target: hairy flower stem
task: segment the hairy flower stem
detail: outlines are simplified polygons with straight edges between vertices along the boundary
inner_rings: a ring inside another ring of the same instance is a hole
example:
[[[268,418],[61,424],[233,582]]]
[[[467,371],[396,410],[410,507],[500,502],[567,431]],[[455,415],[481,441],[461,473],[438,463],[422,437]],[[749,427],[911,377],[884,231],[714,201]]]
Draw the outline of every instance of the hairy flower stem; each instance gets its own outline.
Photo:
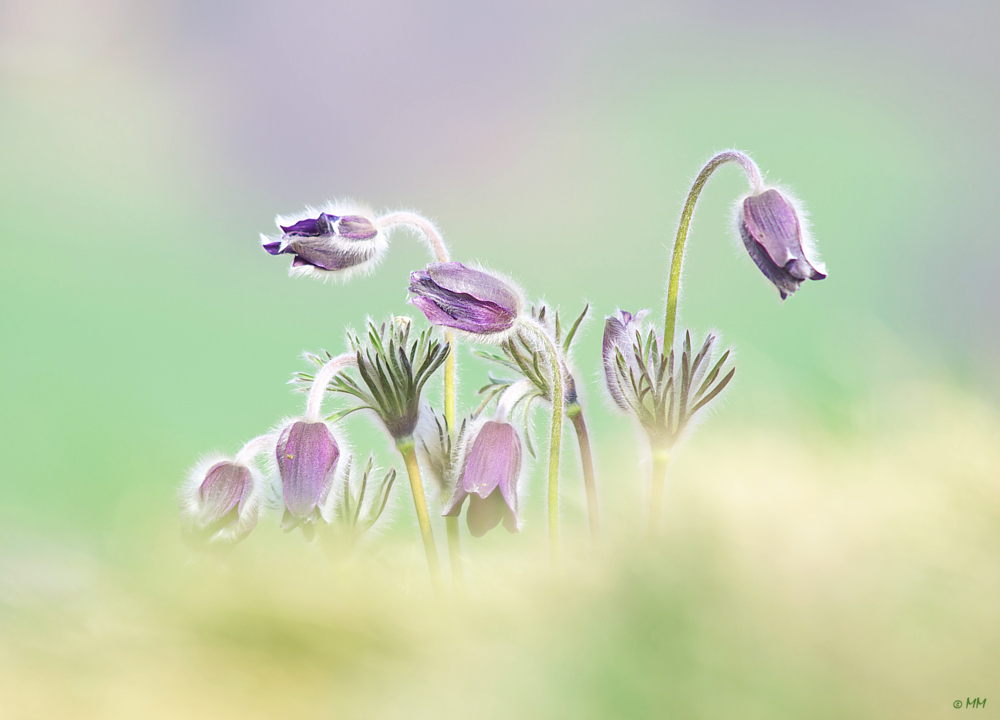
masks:
[[[321,410],[322,402],[330,382],[340,371],[357,366],[356,353],[346,353],[329,360],[315,375],[308,394],[305,415],[306,422],[319,422],[321,418]]]
[[[696,204],[703,189],[713,172],[727,162],[735,162],[741,165],[754,192],[760,192],[763,188],[763,181],[758,168],[752,159],[744,153],[734,150],[727,150],[717,154],[709,160],[699,173],[690,190],[681,214],[674,246],[668,284],[663,342],[664,353],[668,353],[673,344],[680,284],[680,277],[686,240]]]
[[[668,448],[654,445],[652,449],[652,467],[648,527],[648,535],[650,539],[656,538],[661,513],[663,493],[667,471],[670,459],[670,452]]]
[[[552,416],[549,453],[548,491],[547,495],[550,550],[553,569],[559,569],[559,470],[562,429],[562,419],[564,410],[563,379],[561,370],[563,365],[560,354],[545,329],[535,321],[522,316],[521,325],[535,336],[548,351],[552,377]]]
[[[416,455],[413,437],[405,437],[397,440],[397,447],[403,458],[407,470],[420,530],[434,590],[439,597],[443,594],[443,589],[440,565],[430,523],[425,497]]]
[[[587,501],[589,523],[593,541],[596,547],[600,534],[599,510],[591,448],[587,428],[584,420],[582,408],[578,403],[572,403],[567,408],[566,413],[572,421],[577,435]]]
[[[394,212],[380,218],[375,222],[380,228],[387,230],[396,226],[404,226],[419,233],[427,244],[437,262],[445,263],[450,261],[450,255],[441,235],[433,223],[417,214],[409,212]],[[449,330],[444,333],[450,348],[444,367],[444,413],[448,431],[453,436],[456,425],[456,341],[453,332]],[[461,557],[460,537],[457,518],[446,518],[446,523],[450,562],[453,581],[457,590],[464,588],[464,581]]]

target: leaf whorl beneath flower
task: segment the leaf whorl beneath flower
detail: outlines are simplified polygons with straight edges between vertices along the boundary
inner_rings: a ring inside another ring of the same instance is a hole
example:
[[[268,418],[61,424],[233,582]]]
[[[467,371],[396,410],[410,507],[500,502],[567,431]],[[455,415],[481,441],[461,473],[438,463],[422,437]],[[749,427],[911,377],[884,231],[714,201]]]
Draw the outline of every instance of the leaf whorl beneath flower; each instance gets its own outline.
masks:
[[[617,341],[607,342],[609,332],[606,336],[605,369],[609,389],[616,404],[635,416],[655,444],[670,446],[676,442],[694,416],[716,398],[735,376],[735,366],[725,370],[731,351],[727,349],[717,361],[714,356],[715,335],[709,333],[697,353],[693,353],[690,332],[685,333],[678,363],[675,349],[665,354],[661,339],[651,330],[645,333],[627,321],[631,335],[622,334]]]
[[[450,350],[449,344],[435,338],[435,330],[428,328],[410,342],[410,319],[395,319],[379,326],[369,323],[366,341],[353,334],[348,337],[357,357],[357,366],[360,382],[347,373],[342,373],[331,381],[330,390],[355,397],[360,403],[349,410],[372,409],[391,435],[397,439],[411,436],[416,426],[421,392],[426,383],[444,362]]]

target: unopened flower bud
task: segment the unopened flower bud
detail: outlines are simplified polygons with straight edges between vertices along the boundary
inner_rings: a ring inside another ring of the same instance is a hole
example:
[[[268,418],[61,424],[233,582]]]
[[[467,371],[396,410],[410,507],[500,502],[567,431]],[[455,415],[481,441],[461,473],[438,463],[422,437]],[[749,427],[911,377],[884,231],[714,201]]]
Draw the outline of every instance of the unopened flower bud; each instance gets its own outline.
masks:
[[[256,525],[263,492],[263,481],[255,467],[227,458],[215,458],[200,463],[192,471],[187,482],[181,492],[182,511],[190,531],[206,540],[240,542]]]
[[[480,336],[502,336],[514,326],[522,311],[523,301],[518,291],[506,282],[489,273],[467,267],[457,262],[429,264],[425,270],[412,272],[409,289],[415,296],[409,301],[422,311],[430,322],[436,325],[452,328]]]
[[[371,219],[355,210],[337,208],[330,205],[325,211],[307,210],[302,214],[288,218],[279,216],[275,221],[282,233],[280,237],[261,236],[264,249],[272,255],[287,254],[295,255],[289,274],[310,274],[322,277],[371,269],[383,255],[387,247],[387,240]]]
[[[607,389],[616,405],[622,410],[631,411],[637,400],[629,379],[637,375],[642,371],[639,362],[635,355],[636,333],[642,329],[642,321],[649,311],[644,309],[634,315],[627,311],[619,310],[617,315],[607,317],[603,341],[603,362]],[[618,360],[619,353],[624,361],[624,369],[619,367]]]
[[[738,213],[738,228],[746,249],[763,274],[777,287],[782,299],[795,292],[805,279],[818,280],[827,277],[821,264],[809,257],[812,248],[810,239],[794,200],[775,189],[768,190],[745,198]]]
[[[334,479],[336,466],[340,456],[340,448],[326,423],[297,421],[282,430],[275,448],[277,465],[282,484],[282,492],[285,508],[285,516],[282,523],[287,531],[301,524],[307,537],[311,537],[312,524],[321,518],[320,510],[329,495]]]
[[[507,423],[487,421],[471,441],[451,500],[443,515],[457,517],[466,498],[470,499],[466,522],[473,537],[481,537],[502,521],[506,529],[512,533],[518,531],[517,509],[517,482],[520,474],[522,454],[520,440],[514,427]]]

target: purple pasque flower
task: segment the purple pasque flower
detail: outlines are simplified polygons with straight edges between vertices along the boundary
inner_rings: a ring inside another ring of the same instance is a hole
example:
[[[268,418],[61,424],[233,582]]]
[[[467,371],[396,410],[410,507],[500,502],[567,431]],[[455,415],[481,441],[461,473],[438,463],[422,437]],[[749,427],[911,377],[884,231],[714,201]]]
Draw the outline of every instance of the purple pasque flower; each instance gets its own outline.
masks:
[[[635,347],[637,340],[637,333],[641,333],[643,320],[649,311],[641,310],[635,314],[619,309],[617,315],[607,317],[602,350],[606,385],[613,401],[621,410],[630,411],[635,404],[631,384],[625,376],[630,369],[633,375],[638,375],[640,370],[639,361],[635,353]],[[617,358],[619,353],[624,361],[625,373],[622,372]]]
[[[516,325],[524,304],[520,292],[510,284],[490,273],[467,267],[460,262],[431,263],[425,269],[411,273],[410,292],[415,295],[409,301],[420,309],[432,324],[451,328],[475,335],[482,339],[492,336],[501,338]]]
[[[329,496],[340,454],[340,448],[329,427],[325,422],[309,422],[299,420],[281,430],[275,449],[278,472],[282,483],[282,493],[285,509],[282,525],[288,531],[300,524],[307,538],[311,538],[313,531],[312,524],[322,518],[321,509]]]
[[[765,276],[777,287],[782,299],[795,292],[805,279],[820,280],[826,277],[825,268],[817,260],[809,258],[813,248],[807,229],[804,225],[804,215],[797,207],[797,202],[790,196],[772,188],[745,198],[738,213],[738,229],[748,253]]]
[[[263,481],[256,467],[228,458],[214,457],[199,463],[192,471],[181,493],[182,512],[190,529],[195,531],[209,541],[239,542],[256,526],[263,493]]]
[[[295,216],[277,216],[276,223],[282,233],[280,237],[261,236],[263,247],[271,255],[290,254],[294,256],[290,271],[291,275],[306,274],[320,277],[345,276],[350,273],[372,269],[384,254],[388,246],[386,237],[367,214],[355,208],[335,206],[331,204],[322,211],[310,208]]]
[[[466,514],[468,527],[473,537],[480,537],[501,522],[510,533],[518,532],[517,507],[517,484],[520,473],[522,456],[520,439],[514,427],[508,423],[487,421],[468,445],[452,498],[444,512],[444,516],[457,517],[466,498],[469,498],[469,507]]]

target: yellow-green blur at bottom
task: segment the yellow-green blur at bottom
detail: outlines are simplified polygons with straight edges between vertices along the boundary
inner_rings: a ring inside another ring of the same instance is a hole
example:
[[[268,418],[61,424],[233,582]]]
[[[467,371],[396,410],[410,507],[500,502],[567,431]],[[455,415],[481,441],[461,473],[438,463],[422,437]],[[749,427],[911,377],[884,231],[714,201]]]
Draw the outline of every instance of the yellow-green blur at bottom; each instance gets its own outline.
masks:
[[[665,493],[660,538],[648,543],[643,522],[627,523],[620,507],[611,507],[603,556],[592,558],[585,522],[564,528],[562,574],[552,577],[544,531],[512,537],[500,532],[466,548],[467,598],[434,600],[417,534],[386,536],[348,556],[329,543],[305,544],[265,522],[225,560],[184,563],[172,527],[164,526],[145,570],[128,575],[92,559],[85,549],[46,544],[5,554],[0,619],[0,716],[12,718],[425,718],[944,718],[958,698],[996,696],[997,598],[1000,585],[1000,477],[1000,416],[982,403],[951,393],[923,387],[915,401],[928,415],[872,436],[825,436],[810,428],[780,433],[752,426],[722,426],[675,458]],[[633,441],[622,436],[619,473],[602,477],[605,485],[639,483],[626,458]]]

